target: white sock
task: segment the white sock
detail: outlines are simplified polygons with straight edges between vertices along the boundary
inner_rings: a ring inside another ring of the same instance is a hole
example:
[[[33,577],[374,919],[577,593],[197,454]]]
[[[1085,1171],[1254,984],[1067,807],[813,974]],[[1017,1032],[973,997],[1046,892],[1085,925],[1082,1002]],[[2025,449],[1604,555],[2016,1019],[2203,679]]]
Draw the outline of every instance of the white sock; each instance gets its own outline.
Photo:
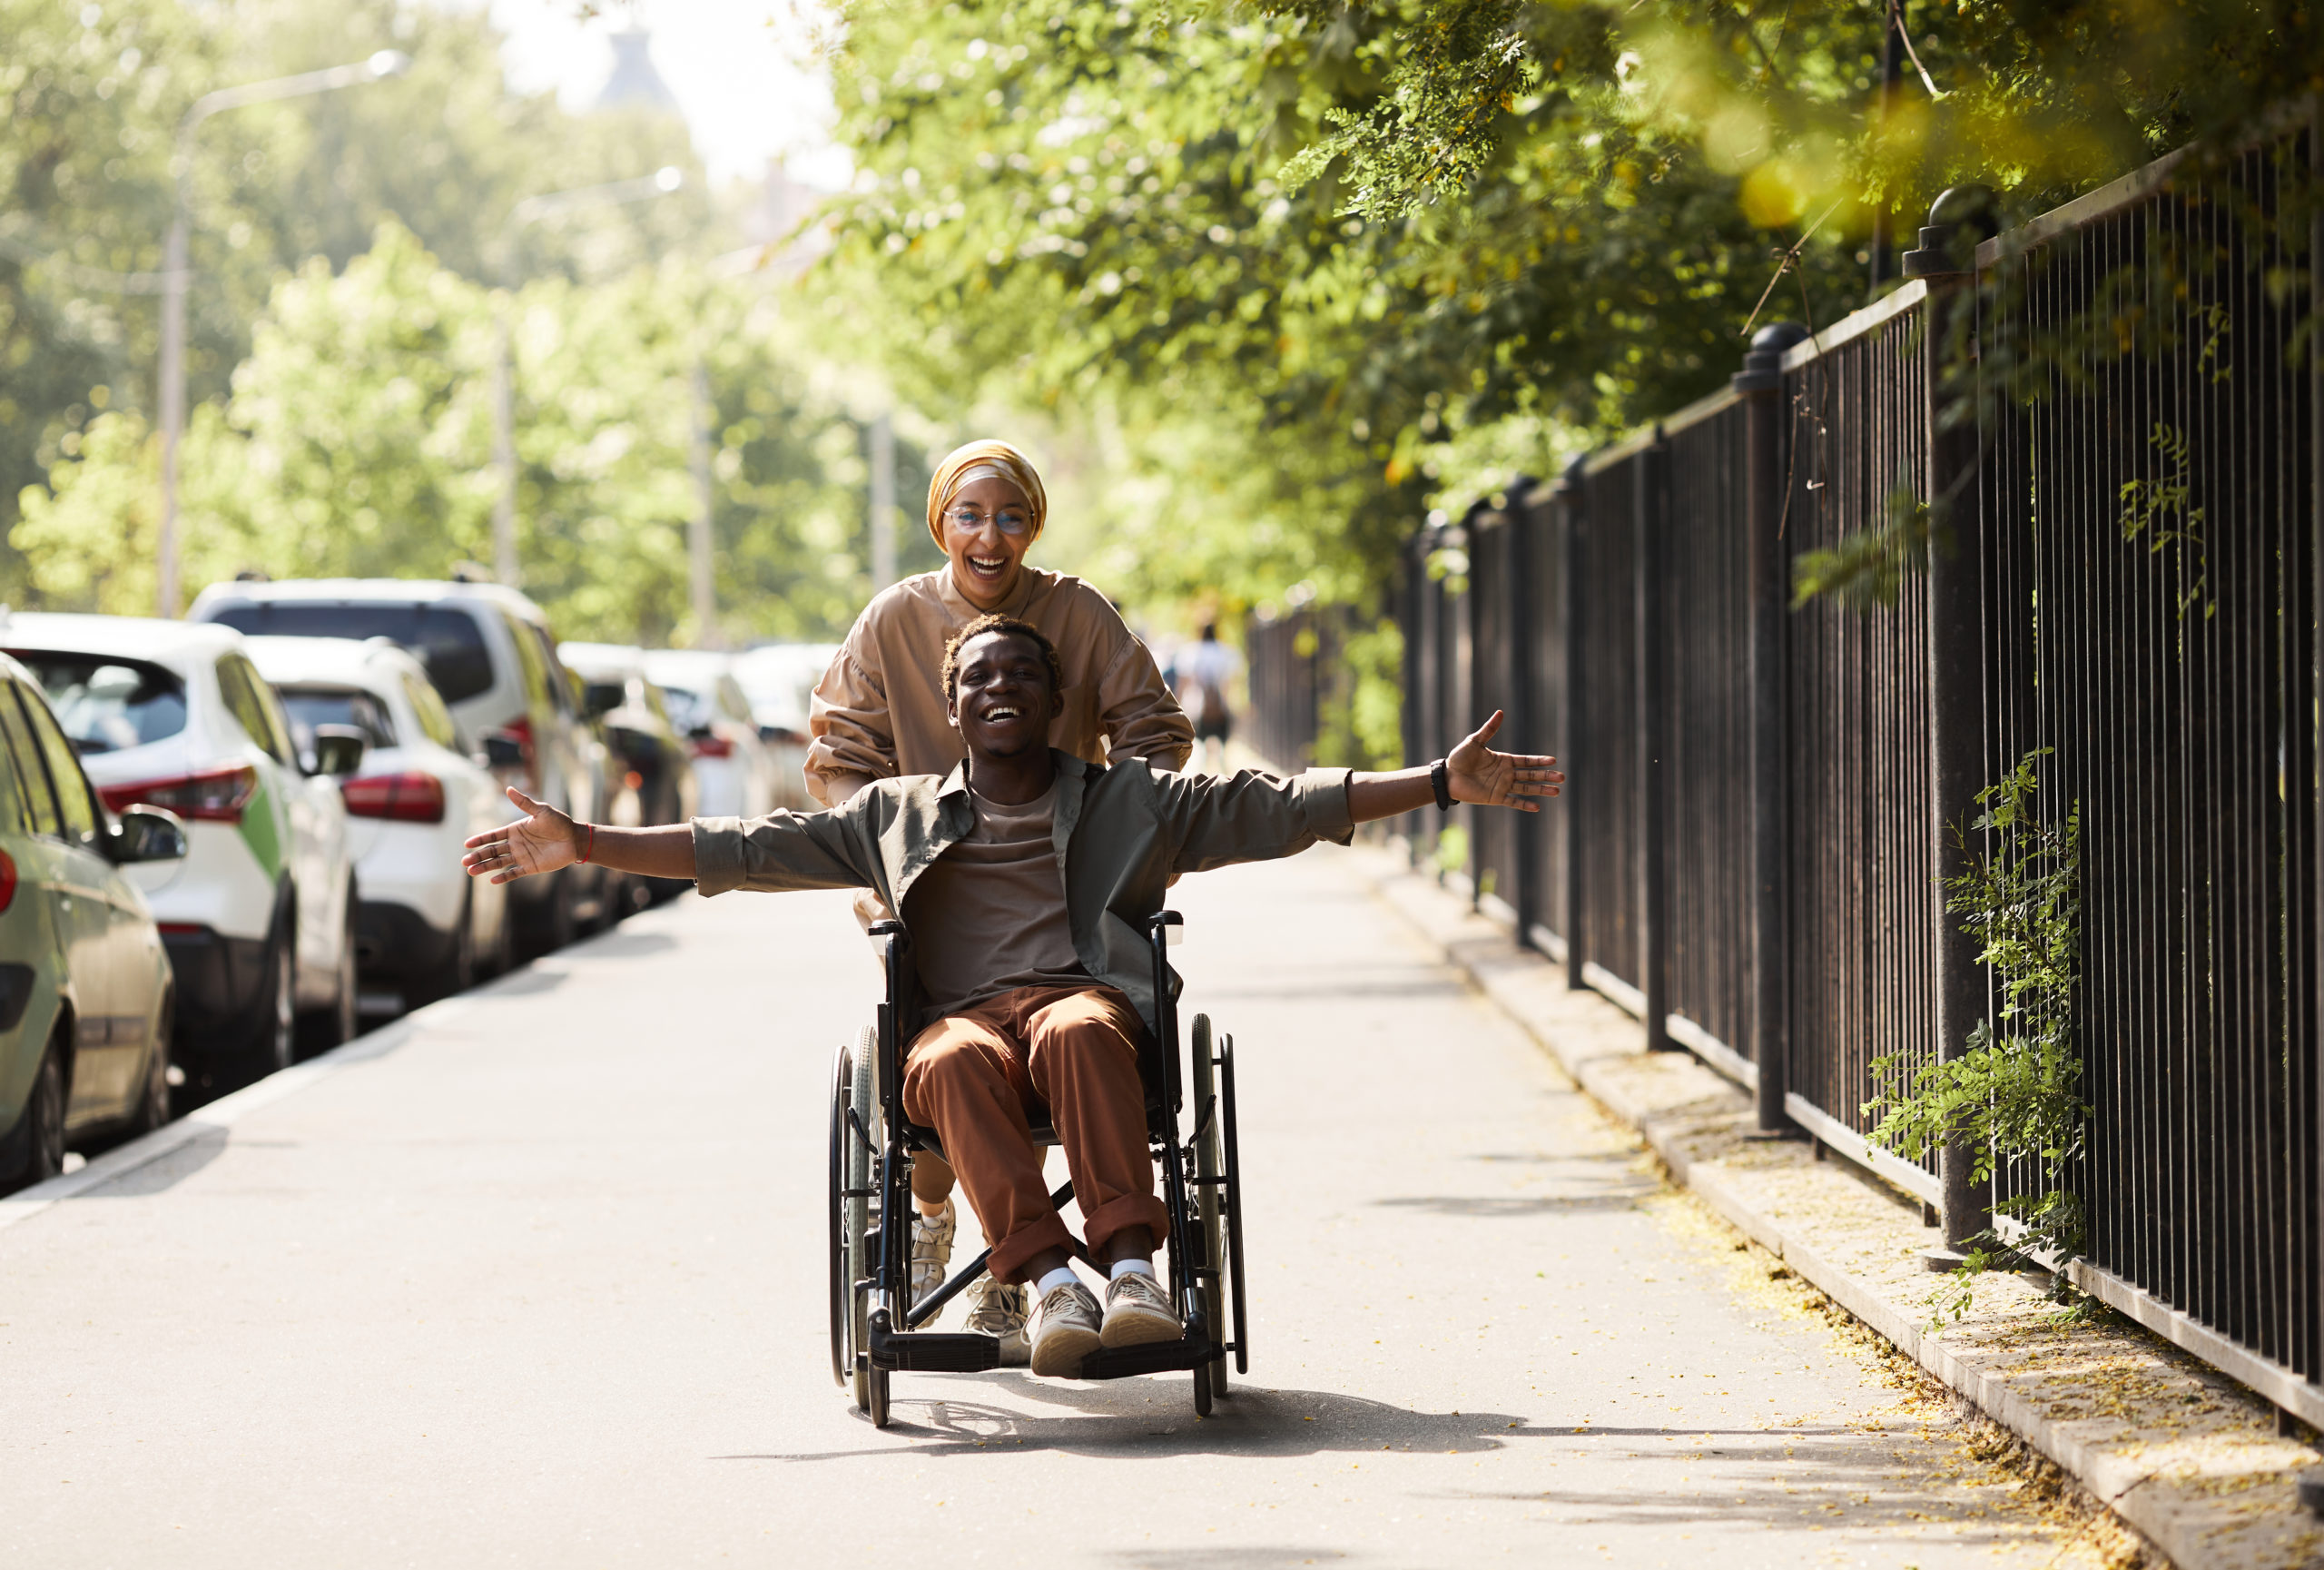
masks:
[[[1109,1279],[1118,1279],[1127,1275],[1133,1274],[1144,1275],[1150,1279],[1157,1279],[1155,1271],[1149,1260],[1133,1259],[1126,1259],[1115,1262],[1109,1269]]]
[[[1059,1287],[1074,1284],[1078,1281],[1078,1278],[1068,1266],[1061,1266],[1042,1276],[1036,1284],[1036,1298],[1044,1298],[1051,1291]]]

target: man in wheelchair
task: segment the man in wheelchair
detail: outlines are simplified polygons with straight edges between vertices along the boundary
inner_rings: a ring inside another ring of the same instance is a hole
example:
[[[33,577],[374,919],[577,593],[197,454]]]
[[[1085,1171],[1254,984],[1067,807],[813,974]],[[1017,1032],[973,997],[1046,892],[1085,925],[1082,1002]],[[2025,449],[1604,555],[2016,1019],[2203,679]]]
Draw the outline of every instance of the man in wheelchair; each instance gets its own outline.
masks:
[[[587,860],[641,875],[694,879],[703,894],[869,886],[900,913],[914,947],[926,1008],[902,1069],[904,1115],[935,1130],[992,1248],[987,1268],[996,1281],[1033,1285],[1029,1357],[1035,1374],[1071,1377],[1093,1350],[1178,1338],[1183,1326],[1152,1264],[1168,1217],[1155,1190],[1137,1049],[1158,1018],[1145,923],[1176,874],[1295,854],[1322,838],[1345,844],[1354,824],[1458,801],[1531,811],[1563,781],[1551,758],[1492,751],[1498,713],[1437,764],[1387,774],[1322,769],[1285,779],[1247,770],[1226,778],[1165,773],[1134,758],[1102,769],[1048,746],[1050,723],[1064,708],[1057,652],[1036,627],[991,615],[966,626],[945,651],[942,690],[969,755],[950,775],[881,779],[836,809],[634,829],[582,824],[510,788],[526,818],[468,840],[464,867],[500,884]],[[1082,1212],[1088,1258],[1108,1275],[1103,1305],[1070,1268],[1072,1239],[1048,1193],[1029,1119],[1044,1107],[1053,1120]]]

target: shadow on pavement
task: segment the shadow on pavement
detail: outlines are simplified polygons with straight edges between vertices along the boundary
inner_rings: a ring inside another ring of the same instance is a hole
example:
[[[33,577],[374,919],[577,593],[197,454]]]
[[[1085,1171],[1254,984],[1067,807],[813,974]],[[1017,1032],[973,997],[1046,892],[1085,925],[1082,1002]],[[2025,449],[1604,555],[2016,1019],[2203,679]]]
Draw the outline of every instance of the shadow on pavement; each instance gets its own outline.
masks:
[[[1189,1376],[1132,1379],[1102,1384],[1032,1383],[1030,1375],[1012,1370],[946,1378],[950,1387],[981,1386],[992,1401],[896,1394],[893,1424],[885,1433],[911,1444],[847,1451],[720,1456],[728,1460],[812,1461],[906,1453],[927,1456],[1003,1447],[1101,1456],[1126,1455],[1234,1454],[1288,1456],[1401,1448],[1470,1453],[1502,1449],[1511,1439],[1567,1434],[1572,1430],[1531,1428],[1511,1413],[1423,1413],[1340,1394],[1244,1387],[1218,1403],[1207,1421],[1195,1417]],[[1068,1416],[999,1404],[1016,1390],[1035,1393],[1043,1404],[1079,1408]],[[923,1375],[909,1382],[928,1390]]]
[[[1112,1561],[1134,1570],[1272,1570],[1275,1566],[1380,1562],[1374,1556],[1325,1546],[1296,1546],[1278,1545],[1252,1545],[1177,1549],[1147,1548],[1118,1550]]]

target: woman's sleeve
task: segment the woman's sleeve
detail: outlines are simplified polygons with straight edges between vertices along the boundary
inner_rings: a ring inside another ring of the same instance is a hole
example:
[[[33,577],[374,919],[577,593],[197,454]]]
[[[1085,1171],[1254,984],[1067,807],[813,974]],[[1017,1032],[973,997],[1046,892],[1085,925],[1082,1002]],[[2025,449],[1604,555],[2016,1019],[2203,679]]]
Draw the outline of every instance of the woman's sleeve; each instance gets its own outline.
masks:
[[[1118,642],[1100,677],[1098,693],[1099,721],[1112,757],[1135,756],[1157,767],[1175,772],[1183,768],[1193,751],[1194,729],[1174,693],[1166,683],[1150,652],[1108,605],[1103,608]]]
[[[857,624],[812,694],[809,724],[812,739],[803,768],[808,793],[827,806],[843,805],[870,780],[894,776],[898,771],[893,729],[883,680],[859,657],[859,649],[869,646],[868,612]]]

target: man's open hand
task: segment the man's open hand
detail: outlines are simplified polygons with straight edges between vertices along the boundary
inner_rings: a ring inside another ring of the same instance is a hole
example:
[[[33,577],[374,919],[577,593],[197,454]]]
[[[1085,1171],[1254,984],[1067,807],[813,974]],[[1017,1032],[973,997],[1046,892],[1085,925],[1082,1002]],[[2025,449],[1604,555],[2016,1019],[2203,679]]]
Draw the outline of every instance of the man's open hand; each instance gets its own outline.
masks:
[[[1539,812],[1539,805],[1528,797],[1557,797],[1565,775],[1554,768],[1554,756],[1507,754],[1495,751],[1486,745],[1503,725],[1503,714],[1498,710],[1452,750],[1447,759],[1449,789],[1454,800],[1485,805],[1506,806],[1527,812]]]
[[[525,818],[467,839],[462,866],[472,876],[487,876],[494,884],[505,884],[523,876],[553,872],[575,863],[579,858],[574,822],[565,814],[510,786],[506,791],[510,801],[527,815]]]

